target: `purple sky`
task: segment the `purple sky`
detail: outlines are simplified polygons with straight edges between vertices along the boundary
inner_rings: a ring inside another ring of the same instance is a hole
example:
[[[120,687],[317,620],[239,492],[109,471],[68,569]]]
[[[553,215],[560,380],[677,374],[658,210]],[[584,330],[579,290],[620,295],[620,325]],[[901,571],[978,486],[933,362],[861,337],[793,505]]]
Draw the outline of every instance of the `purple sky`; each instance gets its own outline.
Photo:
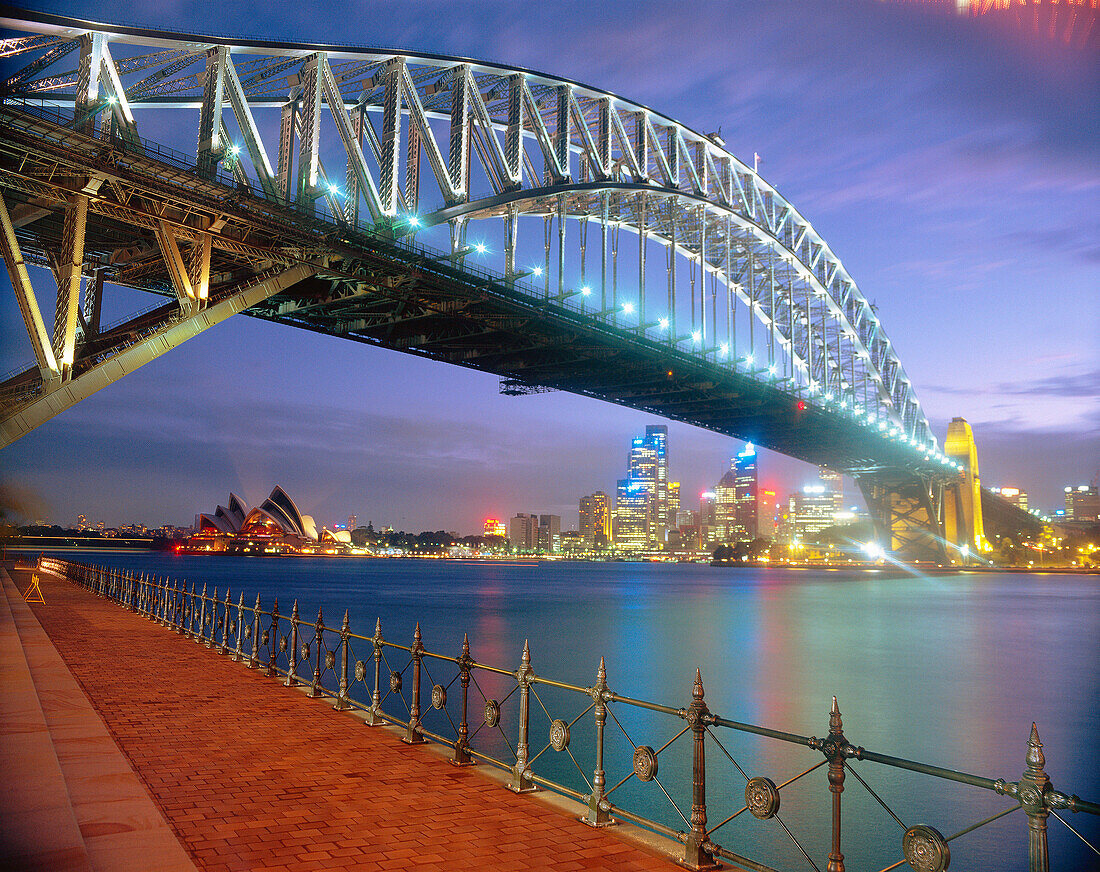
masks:
[[[35,7],[104,21],[241,36],[401,47],[494,60],[570,77],[642,102],[701,131],[720,129],[729,149],[749,162],[758,151],[763,175],[813,223],[877,309],[941,441],[949,418],[961,414],[975,427],[983,482],[1023,486],[1039,508],[1058,506],[1063,484],[1089,481],[1100,469],[1100,71],[1095,40],[1083,50],[1011,28],[992,18],[967,19],[908,5],[865,2],[618,3],[362,3],[351,16],[323,3],[268,4],[169,2],[145,5],[68,0]],[[255,504],[278,482],[320,522],[331,524],[355,511],[362,522],[477,532],[485,515],[509,516],[517,511],[556,512],[574,526],[578,496],[611,488],[624,471],[628,440],[654,418],[564,393],[501,398],[496,378],[249,319],[235,317],[70,410],[0,453],[0,476],[35,515],[70,524],[80,511],[108,522],[187,523],[234,491]],[[671,475],[683,482],[684,507],[719,478],[741,443],[670,423]],[[0,372],[32,361],[6,274],[0,292]],[[810,467],[764,452],[761,478],[785,492],[815,475]],[[115,306],[134,298],[119,290]]]

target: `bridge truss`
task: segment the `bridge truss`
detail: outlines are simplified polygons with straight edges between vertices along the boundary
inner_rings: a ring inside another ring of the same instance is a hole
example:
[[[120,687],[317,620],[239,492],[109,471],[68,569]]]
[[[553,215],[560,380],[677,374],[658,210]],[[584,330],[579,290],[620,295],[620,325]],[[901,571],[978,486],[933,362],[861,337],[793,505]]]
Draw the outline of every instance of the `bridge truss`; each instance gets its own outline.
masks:
[[[1,41],[0,220],[4,253],[37,363],[1,385],[3,445],[197,332],[239,312],[493,372],[517,389],[555,388],[582,393],[707,427],[856,475],[891,525],[890,494],[901,489],[921,508],[923,529],[942,539],[941,491],[959,469],[940,449],[897,355],[873,308],[823,239],[797,210],[713,135],[701,134],[640,104],[570,80],[471,60],[373,50],[236,41],[96,25],[42,14],[33,21],[0,20],[14,35]],[[104,282],[161,293],[168,301],[107,331],[99,325]],[[47,329],[24,262],[50,268],[57,286],[53,332]],[[152,128],[176,141],[188,132],[198,146],[188,155],[142,137]]]

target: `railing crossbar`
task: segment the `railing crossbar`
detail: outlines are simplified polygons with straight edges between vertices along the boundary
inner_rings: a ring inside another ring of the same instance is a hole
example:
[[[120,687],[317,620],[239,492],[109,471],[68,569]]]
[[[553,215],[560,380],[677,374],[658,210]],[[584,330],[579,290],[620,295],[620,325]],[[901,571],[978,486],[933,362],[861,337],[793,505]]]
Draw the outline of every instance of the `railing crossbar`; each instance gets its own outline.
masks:
[[[904,831],[907,827],[888,805],[880,797],[849,763],[845,760],[845,765],[847,769],[895,821]]]
[[[1100,857],[1100,850],[1086,839],[1072,826],[1060,816],[1057,812],[1052,810],[1050,813],[1061,822],[1088,847]]]

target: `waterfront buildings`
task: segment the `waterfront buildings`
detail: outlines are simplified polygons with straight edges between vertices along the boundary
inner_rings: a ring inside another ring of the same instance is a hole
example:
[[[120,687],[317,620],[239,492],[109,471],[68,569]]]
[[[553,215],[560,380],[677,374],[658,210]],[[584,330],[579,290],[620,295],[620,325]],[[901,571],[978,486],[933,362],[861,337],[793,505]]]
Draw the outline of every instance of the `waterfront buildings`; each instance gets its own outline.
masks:
[[[999,495],[1017,507],[1025,511],[1029,511],[1027,492],[1017,487],[992,487],[990,490],[994,493]]]
[[[579,504],[579,529],[587,545],[591,547],[598,545],[605,546],[610,543],[612,536],[612,530],[610,500],[606,493],[599,491],[591,495],[581,498]]]
[[[517,513],[509,522],[508,537],[515,549],[520,552],[532,552],[537,550],[539,541],[539,520],[537,515],[526,513]]]
[[[1094,522],[1100,519],[1100,489],[1095,485],[1081,485],[1064,487],[1065,499],[1065,519],[1081,522]]]

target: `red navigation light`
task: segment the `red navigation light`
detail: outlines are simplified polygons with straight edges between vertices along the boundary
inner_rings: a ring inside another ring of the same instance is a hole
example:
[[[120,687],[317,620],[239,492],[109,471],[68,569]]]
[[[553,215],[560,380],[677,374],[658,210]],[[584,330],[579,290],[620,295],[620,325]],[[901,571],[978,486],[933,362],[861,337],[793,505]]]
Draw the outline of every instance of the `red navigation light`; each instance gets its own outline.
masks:
[[[806,407],[806,403],[802,400],[798,400],[796,404],[797,411],[805,411]]]

